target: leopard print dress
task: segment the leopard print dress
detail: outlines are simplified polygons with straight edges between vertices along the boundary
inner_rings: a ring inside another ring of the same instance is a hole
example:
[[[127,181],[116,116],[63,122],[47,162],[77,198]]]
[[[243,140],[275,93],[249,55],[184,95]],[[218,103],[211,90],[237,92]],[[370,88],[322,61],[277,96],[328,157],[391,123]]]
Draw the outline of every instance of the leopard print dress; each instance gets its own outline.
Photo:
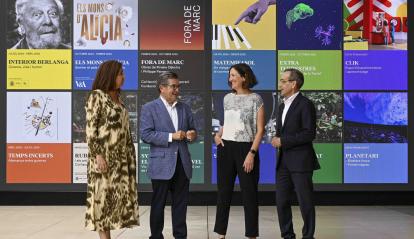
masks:
[[[136,173],[136,158],[135,151],[129,127],[129,119],[128,112],[126,108],[113,102],[109,95],[100,90],[95,90],[91,92],[86,105],[86,136],[89,152],[87,171],[88,175],[87,184],[87,195],[86,206],[85,227],[90,230],[99,231],[106,231],[139,225],[138,203]],[[97,167],[95,156],[101,154],[106,160],[108,164],[108,169],[106,173],[100,173]]]

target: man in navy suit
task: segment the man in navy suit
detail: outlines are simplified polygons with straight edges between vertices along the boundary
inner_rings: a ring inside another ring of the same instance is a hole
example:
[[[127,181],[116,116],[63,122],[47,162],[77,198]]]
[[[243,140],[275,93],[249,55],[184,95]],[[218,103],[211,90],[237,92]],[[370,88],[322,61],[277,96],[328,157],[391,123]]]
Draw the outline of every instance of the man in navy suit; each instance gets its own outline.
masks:
[[[172,72],[165,72],[159,75],[157,83],[157,88],[160,94],[160,97],[146,104],[142,107],[140,121],[140,131],[141,139],[146,143],[150,144],[150,149],[149,162],[147,174],[151,178],[153,191],[151,204],[150,221],[151,234],[150,239],[160,239],[164,238],[162,233],[164,225],[164,210],[168,193],[171,190],[172,206],[172,214],[173,234],[174,238],[179,239],[187,238],[186,216],[189,191],[189,184],[192,174],[192,163],[187,143],[195,140],[197,136],[191,110],[189,106],[181,102],[177,101],[180,86],[177,74]]]
[[[296,238],[293,228],[290,196],[295,191],[297,196],[304,224],[302,231],[302,235],[304,239],[313,239],[315,230],[315,211],[313,199],[313,183],[312,181],[313,171],[320,168],[313,146],[312,142],[315,138],[316,132],[316,112],[314,104],[309,99],[302,95],[299,91],[304,83],[304,78],[303,73],[296,69],[287,69],[282,73],[282,77],[279,82],[279,87],[281,94],[284,98],[283,103],[279,106],[276,136],[272,140],[272,145],[278,148],[278,160],[276,168],[276,193],[277,207],[281,236],[286,239],[291,239]]]

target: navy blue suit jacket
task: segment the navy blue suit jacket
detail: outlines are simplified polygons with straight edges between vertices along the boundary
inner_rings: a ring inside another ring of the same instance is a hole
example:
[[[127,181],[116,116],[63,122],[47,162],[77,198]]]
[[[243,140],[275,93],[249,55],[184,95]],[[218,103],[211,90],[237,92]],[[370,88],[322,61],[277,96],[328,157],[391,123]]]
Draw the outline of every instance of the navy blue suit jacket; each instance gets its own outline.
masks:
[[[147,174],[151,179],[162,179],[167,180],[172,178],[174,174],[179,153],[186,176],[190,179],[192,176],[192,163],[186,140],[178,141],[168,142],[169,134],[175,132],[174,126],[169,114],[162,100],[159,98],[144,105],[141,110],[140,123],[140,134],[141,138],[145,143],[150,144],[150,150]],[[178,102],[176,106],[178,118],[178,130],[186,131],[195,129],[193,117],[190,107],[184,103]]]
[[[278,159],[277,168],[279,167],[281,159],[285,162],[290,172],[303,172],[312,171],[320,168],[320,166],[315,153],[312,142],[315,138],[316,134],[316,111],[313,102],[299,93],[290,106],[285,118],[284,124],[282,127],[282,115],[284,107],[283,102],[279,107],[277,123],[277,129],[276,136],[281,138],[281,146],[278,151]]]

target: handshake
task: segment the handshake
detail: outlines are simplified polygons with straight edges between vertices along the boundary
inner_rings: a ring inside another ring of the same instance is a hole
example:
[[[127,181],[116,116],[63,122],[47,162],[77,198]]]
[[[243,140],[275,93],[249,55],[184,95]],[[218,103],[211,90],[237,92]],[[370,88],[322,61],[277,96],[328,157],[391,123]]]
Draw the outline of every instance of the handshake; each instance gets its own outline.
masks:
[[[172,134],[172,139],[176,141],[181,141],[186,139],[187,141],[191,142],[196,139],[197,135],[196,131],[194,130],[190,130],[186,132],[180,130]]]

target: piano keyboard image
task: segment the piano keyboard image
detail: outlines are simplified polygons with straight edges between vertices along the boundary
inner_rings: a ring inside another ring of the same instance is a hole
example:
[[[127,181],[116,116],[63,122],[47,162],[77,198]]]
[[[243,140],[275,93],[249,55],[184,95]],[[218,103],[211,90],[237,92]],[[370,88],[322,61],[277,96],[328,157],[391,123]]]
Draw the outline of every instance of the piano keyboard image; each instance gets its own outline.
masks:
[[[241,28],[237,27],[233,28],[233,27],[229,25],[213,24],[212,39],[212,49],[214,50],[227,49],[225,50],[236,49],[251,49],[252,47],[247,39],[240,29]]]

